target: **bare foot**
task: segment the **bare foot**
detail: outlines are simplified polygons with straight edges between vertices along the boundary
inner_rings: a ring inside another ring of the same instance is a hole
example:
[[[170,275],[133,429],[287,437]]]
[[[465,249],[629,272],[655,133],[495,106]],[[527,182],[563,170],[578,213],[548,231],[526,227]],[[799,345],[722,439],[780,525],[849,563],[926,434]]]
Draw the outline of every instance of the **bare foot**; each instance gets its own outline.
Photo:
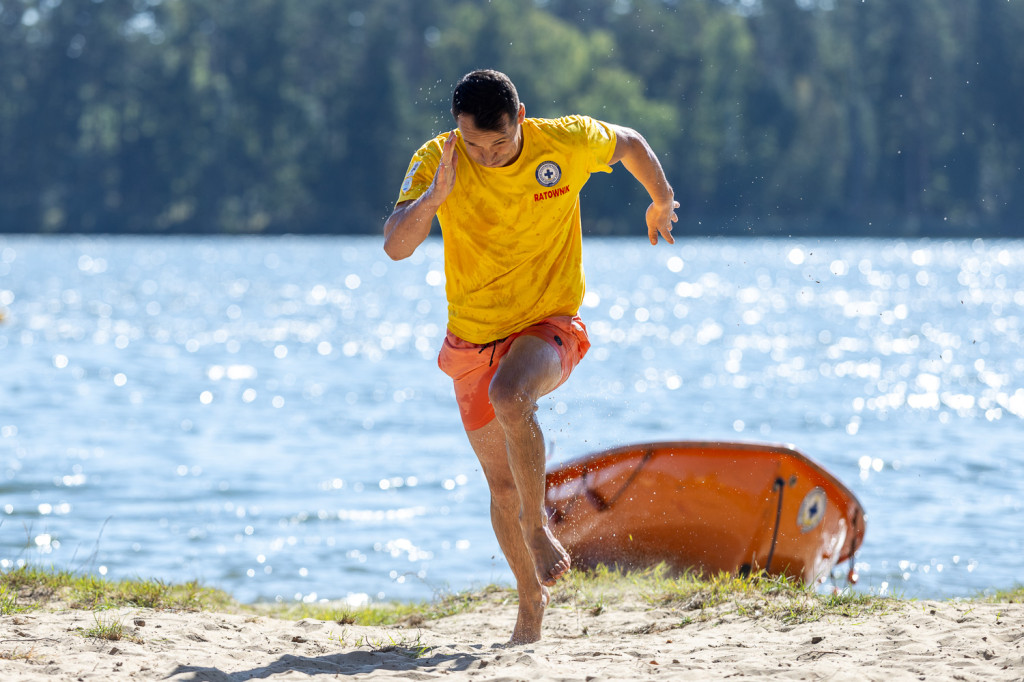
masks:
[[[545,608],[550,600],[550,591],[545,587],[541,586],[541,598],[539,602],[532,602],[528,600],[520,599],[516,625],[509,641],[509,645],[516,645],[532,643],[541,640],[541,627]]]
[[[538,579],[543,586],[552,586],[569,570],[571,563],[570,557],[564,548],[552,534],[546,525],[540,527],[527,542],[535,563]]]

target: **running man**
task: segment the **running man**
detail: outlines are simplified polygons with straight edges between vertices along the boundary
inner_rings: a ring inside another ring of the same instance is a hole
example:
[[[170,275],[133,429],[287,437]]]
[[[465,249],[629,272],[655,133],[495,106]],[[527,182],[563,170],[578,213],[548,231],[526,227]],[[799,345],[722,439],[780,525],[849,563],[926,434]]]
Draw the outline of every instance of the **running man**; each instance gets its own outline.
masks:
[[[653,199],[646,213],[649,241],[674,243],[671,233],[679,205],[655,155],[643,137],[634,130],[578,115],[551,120],[528,118],[512,81],[499,71],[479,70],[465,75],[454,88],[451,110],[458,128],[428,141],[413,156],[394,210],[384,225],[385,251],[394,260],[406,259],[427,238],[436,215],[443,235],[449,328],[437,363],[454,381],[455,394],[469,441],[480,462],[489,487],[492,526],[517,583],[519,608],[511,643],[529,643],[541,639],[541,625],[550,587],[570,568],[570,557],[548,529],[544,510],[546,445],[536,415],[538,399],[562,384],[590,347],[584,324],[577,315],[584,296],[579,192],[593,172],[608,172],[620,160]]]

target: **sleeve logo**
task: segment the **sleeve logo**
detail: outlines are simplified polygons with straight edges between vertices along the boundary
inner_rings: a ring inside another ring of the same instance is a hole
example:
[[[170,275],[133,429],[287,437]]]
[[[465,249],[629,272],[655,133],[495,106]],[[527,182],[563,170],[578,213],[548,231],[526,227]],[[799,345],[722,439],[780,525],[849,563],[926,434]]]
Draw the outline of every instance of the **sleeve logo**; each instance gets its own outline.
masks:
[[[421,163],[420,161],[416,161],[411,166],[404,179],[401,189],[402,192],[408,192],[412,185],[413,178]]]
[[[557,163],[553,161],[544,161],[537,167],[536,174],[537,181],[544,187],[551,187],[555,185],[560,181],[561,175],[561,170]]]

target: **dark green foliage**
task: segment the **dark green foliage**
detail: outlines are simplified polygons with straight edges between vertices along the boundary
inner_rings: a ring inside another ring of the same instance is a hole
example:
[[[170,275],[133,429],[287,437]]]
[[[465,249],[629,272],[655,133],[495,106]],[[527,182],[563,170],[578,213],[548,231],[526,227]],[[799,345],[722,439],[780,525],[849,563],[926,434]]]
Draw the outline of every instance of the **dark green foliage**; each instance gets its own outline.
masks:
[[[885,3],[854,0],[604,0],[596,3],[573,0],[302,0],[0,0],[0,232],[279,233],[377,233],[390,210],[411,154],[422,141],[453,126],[448,110],[451,86],[464,72],[481,66],[503,69],[516,81],[530,116],[583,113],[639,129],[658,151],[683,207],[679,233],[786,234],[796,232],[893,235],[1024,235],[1024,40],[1024,4],[999,0],[927,0]],[[589,232],[644,234],[645,193],[623,171],[591,180],[583,211]]]

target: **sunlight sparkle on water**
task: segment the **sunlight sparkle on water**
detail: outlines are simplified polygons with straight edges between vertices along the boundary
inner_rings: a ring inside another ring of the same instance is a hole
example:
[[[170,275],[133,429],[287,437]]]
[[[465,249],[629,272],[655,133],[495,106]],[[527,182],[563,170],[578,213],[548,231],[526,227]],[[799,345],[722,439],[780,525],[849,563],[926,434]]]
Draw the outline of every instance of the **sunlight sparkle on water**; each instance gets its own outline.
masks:
[[[486,486],[461,429],[449,381],[435,367],[445,329],[443,244],[432,238],[401,264],[387,260],[377,239],[0,239],[0,344],[8,396],[0,422],[4,525],[0,526],[0,566],[16,564],[25,552],[25,535],[10,531],[34,523],[29,553],[66,565],[76,548],[97,545],[97,562],[115,576],[207,577],[243,598],[428,598],[439,588],[508,579],[488,522]],[[691,438],[791,441],[852,487],[870,513],[867,543],[856,561],[866,590],[934,595],[1005,586],[1021,574],[1024,544],[1015,525],[1024,496],[1017,475],[1020,419],[1024,419],[1024,246],[1015,242],[679,239],[674,246],[585,238],[586,287],[582,313],[594,346],[565,386],[538,410],[555,460],[626,442]]]

